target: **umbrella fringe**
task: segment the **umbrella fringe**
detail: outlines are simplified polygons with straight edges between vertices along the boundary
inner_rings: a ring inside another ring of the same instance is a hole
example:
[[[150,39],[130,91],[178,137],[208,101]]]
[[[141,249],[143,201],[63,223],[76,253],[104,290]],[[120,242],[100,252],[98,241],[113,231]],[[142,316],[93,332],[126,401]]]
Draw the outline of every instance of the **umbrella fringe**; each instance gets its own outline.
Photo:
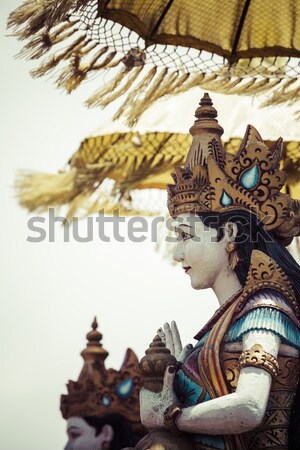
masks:
[[[27,0],[10,14],[8,20],[8,28],[14,28],[14,34],[21,40],[31,37],[33,33],[35,33],[44,28],[48,12],[47,6],[43,2],[39,2],[34,0]]]
[[[279,88],[272,92],[272,95],[261,105],[264,107],[270,106],[275,104],[276,105],[282,104],[283,103],[294,102],[299,99],[300,95],[300,89],[299,80],[297,79],[291,79],[293,80],[288,80],[281,84]],[[296,82],[297,86],[291,89],[287,89],[292,85]]]
[[[205,76],[203,73],[197,73],[195,74],[189,74],[189,77],[184,80],[182,84],[175,87],[174,92],[175,95],[180,94],[196,86],[199,86],[200,82],[201,83]]]
[[[46,32],[38,33],[32,36],[30,41],[23,48],[16,57],[25,57],[29,59],[38,59],[46,53],[51,50],[53,46],[61,42],[66,40],[78,31],[78,28],[76,26],[79,20],[69,22],[65,22],[54,31],[50,32]]]
[[[136,86],[128,95],[123,103],[117,112],[112,119],[117,120],[123,114],[128,104],[130,104],[135,100],[133,99],[141,93],[139,92],[143,92],[146,87],[150,84],[152,80],[155,76],[157,71],[157,67],[155,66],[149,70],[147,74]]]
[[[118,98],[122,95],[127,92],[127,91],[135,80],[136,80],[143,68],[143,65],[130,70],[125,67],[122,68],[114,79],[103,88],[102,88],[91,96],[86,102],[87,107],[101,106],[103,109],[109,104]],[[126,82],[122,85],[121,85],[124,80]]]
[[[133,126],[137,121],[140,116],[140,111],[144,111],[152,103],[151,99],[155,94],[158,89],[163,82],[168,73],[168,69],[164,68],[161,72],[156,72],[155,76],[152,80],[151,84],[147,87],[149,88],[144,91],[144,95],[141,99],[138,94],[127,106],[128,110],[125,114],[126,122],[129,126]]]
[[[103,168],[98,166],[93,169],[72,167],[70,170],[60,172],[56,174],[52,174],[39,172],[30,172],[22,171],[17,174],[14,187],[19,204],[30,212],[35,211],[46,211],[51,206],[56,207],[68,204],[72,205],[81,203],[80,199],[83,194],[86,197],[91,196],[93,192],[99,188],[105,178],[107,178],[113,167],[109,163],[107,168],[104,164]]]
[[[15,190],[18,201],[21,206],[26,208],[29,211],[43,211],[47,210],[49,206],[60,206],[71,201],[78,192],[76,188],[76,179],[78,175],[78,172],[76,168],[72,168],[70,171],[54,174],[35,172],[30,172],[22,171],[17,174],[15,182]]]
[[[65,49],[60,53],[52,55],[50,59],[46,60],[46,62],[36,69],[31,71],[31,75],[35,78],[40,77],[53,70],[61,61],[66,60],[71,56],[73,51],[79,51],[85,47],[91,40],[86,40],[85,36],[81,35]]]
[[[68,16],[70,16],[70,12],[74,13],[86,4],[86,0],[45,0],[41,1],[35,0],[27,0],[19,7],[11,13],[8,19],[8,28],[14,28],[14,33],[18,38],[22,40],[30,37],[44,28],[48,30],[63,21],[65,21]]]
[[[30,212],[47,212],[50,207],[55,207],[59,209],[63,206],[68,206],[66,217],[67,221],[72,222],[72,219],[80,214],[80,218],[86,217],[103,209],[107,215],[118,209],[121,215],[141,214],[141,211],[132,209],[130,202],[126,207],[119,202],[119,189],[116,189],[115,193],[99,193],[94,201],[92,195],[100,186],[107,174],[103,174],[99,175],[99,171],[95,171],[81,170],[73,167],[68,171],[55,174],[22,171],[18,173],[15,183],[15,191],[19,204]],[[149,211],[143,213],[149,215]]]
[[[89,71],[93,70],[97,60],[101,58],[108,51],[108,47],[104,47],[99,50],[96,54],[91,62],[87,64],[82,64],[82,57],[89,52],[95,48],[96,44],[92,42],[92,45],[78,54],[73,56],[70,64],[66,68],[61,71],[59,76],[57,80],[57,86],[60,88],[64,88],[69,93],[76,89],[84,80],[87,76]],[[103,65],[105,65],[107,61],[108,56],[110,61],[114,56],[110,52],[103,62]]]
[[[148,89],[145,96],[141,99],[136,98],[134,102],[130,105],[130,109],[127,115],[127,122],[130,127],[134,126],[145,111],[147,109],[158,99],[162,98],[162,97],[171,93],[172,91],[172,87],[178,78],[179,72],[177,71],[169,73],[163,71],[158,76],[155,82]]]

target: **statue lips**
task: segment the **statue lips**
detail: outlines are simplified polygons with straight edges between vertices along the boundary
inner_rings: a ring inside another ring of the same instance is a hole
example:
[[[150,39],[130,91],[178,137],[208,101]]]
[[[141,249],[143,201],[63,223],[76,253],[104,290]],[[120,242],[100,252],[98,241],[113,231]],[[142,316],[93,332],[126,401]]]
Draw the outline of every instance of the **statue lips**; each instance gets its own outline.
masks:
[[[185,270],[185,274],[186,273],[192,268],[189,266],[183,266],[183,269]]]

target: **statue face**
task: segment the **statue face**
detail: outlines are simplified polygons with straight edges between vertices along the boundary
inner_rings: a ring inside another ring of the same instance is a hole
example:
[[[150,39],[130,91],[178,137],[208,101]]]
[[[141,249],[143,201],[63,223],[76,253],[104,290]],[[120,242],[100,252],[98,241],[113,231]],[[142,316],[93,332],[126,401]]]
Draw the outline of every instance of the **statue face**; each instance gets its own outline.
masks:
[[[101,432],[96,437],[96,429],[87,424],[87,423],[83,418],[77,417],[72,417],[67,420],[67,432],[69,440],[64,450],[101,450],[103,442],[108,442],[112,441],[113,437],[113,428],[109,425],[104,425]]]
[[[183,269],[186,274],[190,276],[191,284],[194,289],[202,289],[214,287],[217,280],[221,273],[228,272],[228,254],[225,247],[228,240],[226,234],[218,243],[217,238],[217,230],[209,227],[205,226],[199,217],[193,214],[183,214],[177,217],[176,231],[178,236],[178,241],[174,255],[174,259],[182,264]]]

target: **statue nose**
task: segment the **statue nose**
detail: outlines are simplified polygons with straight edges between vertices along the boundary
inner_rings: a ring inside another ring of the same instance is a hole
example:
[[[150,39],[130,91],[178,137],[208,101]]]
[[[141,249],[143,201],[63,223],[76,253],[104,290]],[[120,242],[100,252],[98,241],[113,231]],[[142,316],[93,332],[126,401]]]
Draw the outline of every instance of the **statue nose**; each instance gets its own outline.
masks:
[[[175,249],[173,257],[175,261],[179,262],[183,261],[184,257],[184,254],[182,244],[180,241],[176,246]]]

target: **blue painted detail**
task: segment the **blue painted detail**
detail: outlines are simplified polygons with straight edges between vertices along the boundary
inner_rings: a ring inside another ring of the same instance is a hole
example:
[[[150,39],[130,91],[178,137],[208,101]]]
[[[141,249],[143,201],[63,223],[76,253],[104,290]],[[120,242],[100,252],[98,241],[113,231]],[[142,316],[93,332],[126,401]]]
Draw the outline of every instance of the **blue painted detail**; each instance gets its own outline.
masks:
[[[211,398],[207,392],[204,397],[203,402],[205,402],[209,400],[211,400]]]
[[[194,347],[194,349],[199,348],[201,348],[203,346],[207,339],[209,334],[209,332],[207,332],[196,344]]]
[[[261,307],[250,311],[234,323],[230,328],[224,338],[224,342],[232,342],[241,341],[244,334],[254,330],[265,330],[270,331],[277,335],[281,338],[282,342],[292,346],[300,350],[300,330],[290,318],[282,312],[270,307]]]
[[[104,395],[102,398],[102,404],[106,407],[110,406],[111,402],[109,398],[108,397]]]
[[[129,379],[125,380],[120,383],[119,384],[116,389],[117,393],[117,395],[121,398],[128,398],[131,394],[133,387],[133,381],[130,377]]]
[[[177,395],[180,400],[186,407],[196,405],[201,394],[204,389],[194,382],[181,370],[179,370],[175,377],[174,384],[174,389]]]
[[[199,443],[205,446],[214,450],[225,450],[225,443],[224,438],[220,435],[210,435],[196,434],[193,438],[193,442]]]
[[[259,180],[259,170],[258,165],[254,165],[254,166],[245,172],[244,173],[242,176],[240,181],[242,186],[247,189],[253,189],[257,184]]]
[[[227,194],[225,190],[223,190],[222,196],[220,201],[222,206],[226,207],[232,205],[233,201],[231,197]]]

